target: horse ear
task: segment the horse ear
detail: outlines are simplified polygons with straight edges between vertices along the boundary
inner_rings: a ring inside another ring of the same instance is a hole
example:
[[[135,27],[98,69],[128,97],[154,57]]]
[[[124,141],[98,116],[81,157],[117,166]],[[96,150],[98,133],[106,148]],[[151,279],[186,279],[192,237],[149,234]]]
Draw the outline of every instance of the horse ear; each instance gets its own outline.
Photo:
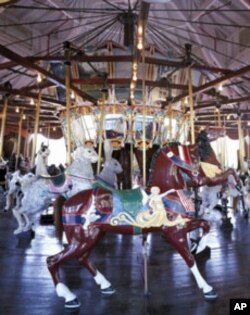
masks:
[[[112,156],[113,148],[111,142],[109,140],[105,139],[104,142],[104,150],[105,160],[111,160]]]

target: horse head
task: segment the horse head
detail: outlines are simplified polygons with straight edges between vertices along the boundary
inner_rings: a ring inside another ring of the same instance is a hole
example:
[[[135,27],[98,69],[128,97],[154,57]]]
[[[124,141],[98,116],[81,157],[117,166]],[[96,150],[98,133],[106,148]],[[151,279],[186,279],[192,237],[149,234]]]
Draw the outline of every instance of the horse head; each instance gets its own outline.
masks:
[[[89,144],[90,145],[85,145],[78,147],[77,148],[74,153],[75,155],[75,160],[80,160],[78,161],[84,160],[88,160],[92,163],[96,163],[98,160],[98,155],[93,146]]]
[[[111,185],[113,185],[116,187],[118,186],[117,179],[117,175],[122,173],[123,169],[119,161],[113,158],[112,157],[113,148],[111,143],[106,139],[104,143],[104,148],[105,160],[102,171],[101,172],[98,177],[100,178]]]
[[[111,143],[111,142],[106,139],[105,138],[104,145],[104,151],[105,159],[104,168],[106,168],[110,171],[116,174],[119,174],[123,172],[123,169],[121,165],[118,160],[117,160],[113,158],[112,159],[113,147]]]
[[[49,147],[48,145],[44,145],[44,143],[42,142],[39,150],[37,154],[43,158],[47,158],[49,156],[50,152]]]

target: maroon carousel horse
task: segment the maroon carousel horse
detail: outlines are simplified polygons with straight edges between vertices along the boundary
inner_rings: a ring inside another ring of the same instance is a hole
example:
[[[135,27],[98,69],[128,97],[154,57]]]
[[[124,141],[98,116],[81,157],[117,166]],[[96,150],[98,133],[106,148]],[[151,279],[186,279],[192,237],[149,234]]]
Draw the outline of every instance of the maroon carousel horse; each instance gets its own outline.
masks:
[[[180,190],[193,187],[195,196],[194,200],[195,204],[195,215],[198,216],[201,203],[200,197],[198,195],[197,190],[199,187],[206,186],[206,192],[213,187],[227,184],[231,174],[237,184],[236,187],[240,191],[240,179],[235,170],[231,168],[222,171],[221,166],[211,146],[210,142],[225,134],[222,128],[221,130],[203,130],[198,134],[195,145],[181,145],[177,143],[171,143],[161,148],[154,146],[149,150],[147,150],[147,165],[151,165],[146,174],[147,182],[148,186],[158,186],[163,192],[173,188]],[[191,239],[191,244],[192,252],[196,254],[206,248],[207,237],[201,237],[199,230],[192,233]],[[138,164],[142,171],[142,151],[134,150]],[[213,199],[217,200],[217,196]]]
[[[172,189],[159,195],[159,187],[151,187],[151,195],[148,195],[141,187],[133,190],[117,190],[111,187],[102,181],[97,181],[93,189],[80,192],[66,201],[63,207],[59,207],[55,212],[57,216],[56,223],[61,222],[66,236],[68,243],[64,250],[57,254],[47,258],[47,264],[56,288],[57,296],[65,298],[65,308],[76,308],[81,305],[74,293],[64,284],[60,278],[59,271],[60,266],[69,260],[75,259],[90,272],[96,282],[100,287],[102,294],[113,294],[115,291],[112,287],[110,282],[94,266],[89,259],[90,254],[100,240],[107,233],[130,235],[146,234],[150,232],[161,232],[165,240],[173,246],[182,257],[191,271],[206,300],[213,300],[217,298],[217,294],[201,275],[198,269],[194,258],[190,251],[188,243],[187,235],[192,231],[199,228],[203,230],[204,234],[209,233],[209,225],[207,221],[195,218],[191,212],[195,210],[186,206],[189,201],[182,192]]]
[[[196,144],[192,145],[181,145],[177,143],[171,143],[158,150],[153,154],[152,158],[148,183],[148,186],[159,186],[162,192],[172,188],[179,189],[183,189],[188,187],[192,188],[196,188],[207,185],[208,186],[216,186],[227,182],[229,175],[233,175],[235,179],[236,183],[240,185],[240,179],[235,170],[231,168],[224,170],[222,170],[221,166],[211,146],[210,142],[213,138],[208,135],[206,131],[202,130],[198,135],[196,140]],[[136,155],[140,166],[142,163],[139,158],[139,155]]]

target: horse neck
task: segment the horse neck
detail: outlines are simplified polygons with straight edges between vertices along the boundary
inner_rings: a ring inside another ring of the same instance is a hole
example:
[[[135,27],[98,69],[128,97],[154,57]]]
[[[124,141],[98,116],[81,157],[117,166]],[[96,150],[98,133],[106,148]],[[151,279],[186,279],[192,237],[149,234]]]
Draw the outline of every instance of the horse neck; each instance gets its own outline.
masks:
[[[85,177],[89,179],[91,179],[95,176],[94,175],[92,164],[90,160],[85,158],[78,158],[73,161],[73,163],[67,168],[67,172],[72,175],[75,176]]]
[[[100,178],[106,182],[112,185],[116,185],[117,181],[117,176],[110,167],[104,167],[102,171],[100,172],[99,177]]]
[[[45,164],[45,158],[43,158],[43,157],[39,155],[37,161],[36,169],[35,174],[36,176],[43,175],[49,175],[47,171],[47,166]]]
[[[160,191],[165,191],[171,188],[176,188],[176,181],[175,176],[171,176],[171,161],[165,157],[163,152],[161,150],[158,155],[153,160],[151,166],[151,173],[149,179],[149,186],[157,186],[162,190]],[[175,183],[172,183],[174,179]]]

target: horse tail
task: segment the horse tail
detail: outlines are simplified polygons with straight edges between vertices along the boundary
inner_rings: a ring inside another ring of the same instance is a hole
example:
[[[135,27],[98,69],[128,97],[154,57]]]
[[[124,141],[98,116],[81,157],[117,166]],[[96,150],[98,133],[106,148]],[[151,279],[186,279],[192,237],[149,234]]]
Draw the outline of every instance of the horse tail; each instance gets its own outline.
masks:
[[[63,228],[62,217],[62,213],[63,205],[66,199],[62,196],[58,196],[54,202],[53,204],[54,210],[53,214],[54,216],[54,220],[55,230],[56,236],[61,243],[62,241],[63,233],[64,229]]]

